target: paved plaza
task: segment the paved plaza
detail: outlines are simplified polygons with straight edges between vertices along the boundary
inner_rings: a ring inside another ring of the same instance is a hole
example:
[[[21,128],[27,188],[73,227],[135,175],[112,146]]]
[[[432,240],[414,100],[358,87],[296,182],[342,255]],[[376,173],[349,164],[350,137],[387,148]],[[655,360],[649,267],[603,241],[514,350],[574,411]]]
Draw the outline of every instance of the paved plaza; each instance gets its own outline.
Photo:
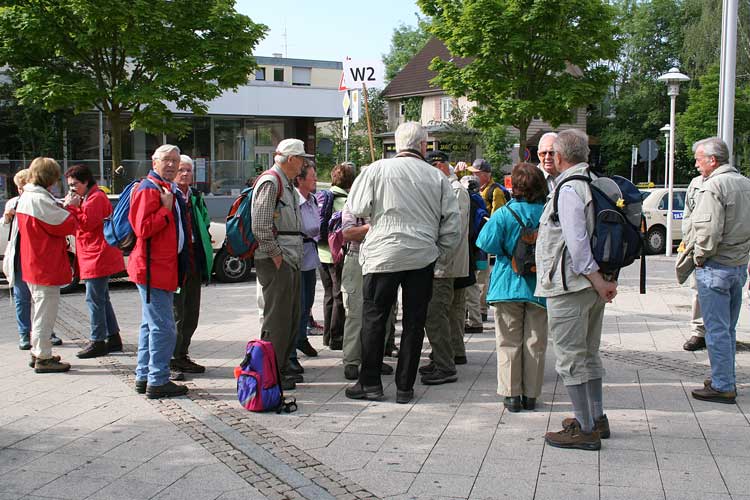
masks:
[[[250,413],[238,406],[232,370],[244,354],[244,344],[259,333],[254,282],[204,287],[201,321],[190,350],[193,358],[208,367],[205,375],[188,378],[189,396],[151,402],[133,391],[134,352],[141,307],[135,288],[127,283],[114,284],[111,293],[127,351],[102,358],[79,360],[74,355],[88,334],[88,314],[82,291],[63,297],[56,331],[66,344],[54,350],[74,365],[68,374],[38,375],[28,368],[28,352],[19,352],[13,310],[6,291],[0,295],[0,357],[4,373],[0,385],[0,499],[167,500],[418,498],[499,499],[750,499],[750,352],[738,351],[738,405],[719,405],[693,400],[688,394],[708,376],[706,352],[688,353],[680,348],[689,335],[689,289],[675,285],[669,257],[650,258],[648,294],[638,295],[636,265],[625,271],[618,297],[606,309],[602,353],[606,369],[604,399],[613,434],[598,452],[562,450],[545,446],[543,436],[547,430],[560,430],[560,420],[572,415],[568,395],[554,371],[553,353],[548,349],[544,388],[536,412],[505,413],[496,390],[494,326],[489,319],[482,334],[466,335],[469,364],[458,367],[458,383],[427,387],[417,383],[412,404],[396,405],[393,376],[384,377],[386,400],[379,402],[346,400],[341,354],[323,347],[321,337],[310,337],[320,357],[300,359],[305,368],[305,382],[288,395],[297,397],[298,412],[283,415]],[[750,317],[746,304],[739,319],[738,340],[750,342]],[[322,322],[322,286],[318,284],[314,316]]]

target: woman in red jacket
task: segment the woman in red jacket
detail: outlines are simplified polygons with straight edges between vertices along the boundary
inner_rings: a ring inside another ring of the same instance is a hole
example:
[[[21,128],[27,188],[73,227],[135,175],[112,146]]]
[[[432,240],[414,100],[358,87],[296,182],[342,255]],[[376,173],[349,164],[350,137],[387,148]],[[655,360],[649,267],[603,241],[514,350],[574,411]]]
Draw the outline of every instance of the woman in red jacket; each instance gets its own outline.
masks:
[[[109,296],[108,285],[109,277],[125,269],[123,254],[119,249],[111,246],[105,241],[103,233],[104,219],[112,214],[112,206],[106,194],[99,189],[90,170],[85,165],[75,165],[64,172],[70,191],[64,202],[78,222],[76,233],[76,255],[81,279],[85,280],[86,288],[86,302],[89,308],[91,328],[90,341],[77,355],[78,358],[93,358],[122,350],[122,342],[119,332],[119,326]],[[80,206],[72,206],[73,199],[82,200]]]
[[[29,168],[29,183],[24,186],[24,194],[20,197],[16,209],[20,242],[22,277],[30,288],[34,308],[31,338],[32,342],[31,361],[37,373],[62,372],[70,370],[70,364],[61,361],[59,356],[52,356],[50,336],[58,311],[61,287],[71,281],[72,275],[68,259],[66,236],[74,233],[77,221],[68,211],[61,207],[48,189],[60,180],[61,168],[53,158],[39,157],[33,160]],[[75,207],[81,200],[73,200],[71,204]]]

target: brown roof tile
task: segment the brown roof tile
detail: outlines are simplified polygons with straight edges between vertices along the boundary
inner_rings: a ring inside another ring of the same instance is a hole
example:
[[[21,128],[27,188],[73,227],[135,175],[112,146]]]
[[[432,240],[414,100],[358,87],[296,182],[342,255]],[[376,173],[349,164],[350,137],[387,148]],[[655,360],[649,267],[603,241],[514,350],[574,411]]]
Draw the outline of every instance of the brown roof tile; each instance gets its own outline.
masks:
[[[384,98],[391,98],[415,95],[421,95],[441,92],[440,88],[430,84],[430,80],[436,76],[436,72],[428,69],[430,63],[435,56],[447,61],[452,59],[451,55],[441,40],[432,37],[426,44],[421,51],[416,54],[390,82],[384,89],[383,94]],[[453,58],[457,65],[462,68],[469,63],[471,59]]]

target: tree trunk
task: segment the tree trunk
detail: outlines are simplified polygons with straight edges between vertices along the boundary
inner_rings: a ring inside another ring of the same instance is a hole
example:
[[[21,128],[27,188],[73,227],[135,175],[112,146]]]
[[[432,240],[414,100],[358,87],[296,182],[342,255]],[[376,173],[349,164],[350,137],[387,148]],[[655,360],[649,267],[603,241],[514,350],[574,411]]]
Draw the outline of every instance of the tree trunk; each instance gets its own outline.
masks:
[[[523,162],[527,161],[525,156],[527,147],[527,133],[529,125],[529,122],[524,122],[519,125],[518,129],[519,131],[519,162]]]
[[[110,171],[110,189],[113,194],[120,192],[124,184],[124,177],[117,175],[116,170],[120,165],[122,158],[122,130],[121,115],[119,111],[112,111],[107,114],[111,127],[111,136],[110,141],[112,161]]]

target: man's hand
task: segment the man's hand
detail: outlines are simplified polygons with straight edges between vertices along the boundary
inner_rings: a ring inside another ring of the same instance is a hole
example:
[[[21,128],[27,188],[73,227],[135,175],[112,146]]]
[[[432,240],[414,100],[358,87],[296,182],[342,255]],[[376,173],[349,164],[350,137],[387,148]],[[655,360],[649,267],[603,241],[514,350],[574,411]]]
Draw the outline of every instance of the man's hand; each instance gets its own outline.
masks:
[[[283,259],[282,255],[279,255],[272,257],[272,259],[275,265],[277,270],[280,269]]]
[[[15,209],[8,209],[4,214],[4,221],[6,224],[10,223],[10,222],[15,215],[16,212]]]
[[[585,276],[590,282],[601,298],[606,302],[611,303],[617,294],[617,281],[607,281],[600,272],[597,271]]]
[[[170,210],[172,209],[174,196],[173,193],[169,192],[163,192],[161,193],[160,194],[160,198],[162,206]]]

